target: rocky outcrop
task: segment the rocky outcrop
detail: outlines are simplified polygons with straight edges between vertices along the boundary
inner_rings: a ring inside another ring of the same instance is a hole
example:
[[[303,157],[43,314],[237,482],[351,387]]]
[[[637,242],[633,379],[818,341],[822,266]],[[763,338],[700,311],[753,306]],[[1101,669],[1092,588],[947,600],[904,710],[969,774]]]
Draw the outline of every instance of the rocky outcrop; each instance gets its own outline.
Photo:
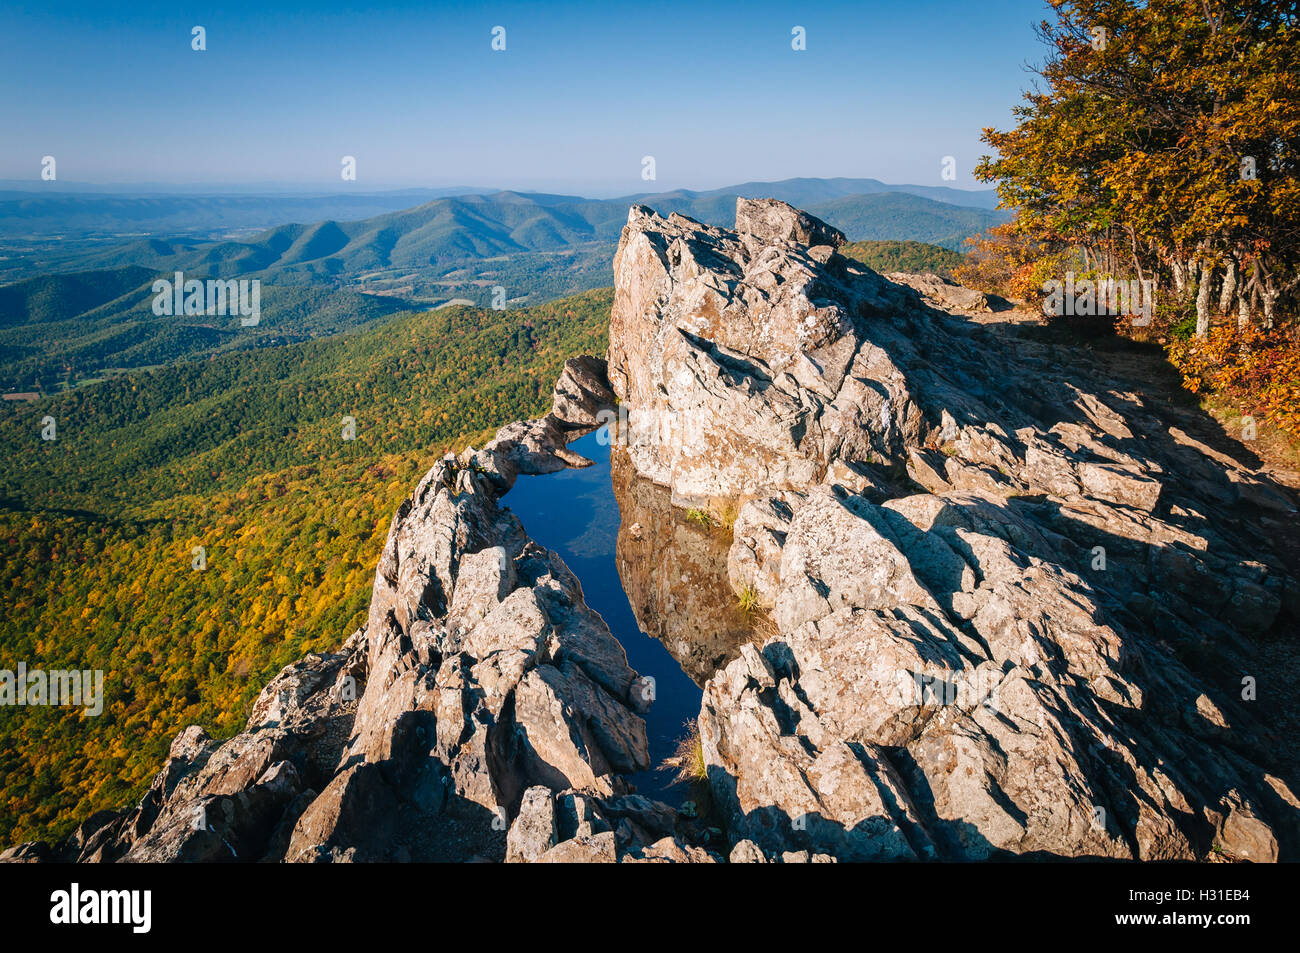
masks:
[[[976,313],[1009,310],[1011,305],[1003,299],[963,286],[956,282],[933,273],[888,273],[884,276],[891,282],[909,287],[918,292],[926,304],[943,311]]]
[[[508,834],[507,862],[530,863],[715,863],[722,859],[708,849],[688,843],[678,832],[682,822],[675,810],[667,805],[635,794],[595,799],[577,791],[556,792],[541,786],[529,789]]]
[[[261,693],[242,733],[220,743],[188,727],[138,806],[94,814],[60,845],[20,844],[0,860],[263,861],[507,860],[513,862],[780,862],[973,860],[1004,857],[1273,860],[1300,856],[1295,765],[1280,764],[1256,695],[1258,642],[1300,624],[1300,589],[1268,538],[1296,526],[1295,500],[1155,409],[1137,385],[1110,376],[1084,353],[990,330],[964,314],[990,304],[917,275],[889,280],[835,253],[844,236],[783,202],[739,200],[735,231],[633,207],[619,247],[608,362],[584,357],[566,364],[545,418],[506,425],[487,446],[438,461],[395,514],[378,564],[366,623],[335,652],[288,665]],[[566,444],[599,425],[609,425],[619,506],[618,565],[637,618],[704,688],[698,723],[708,802],[700,818],[637,794],[626,778],[650,766],[644,717],[654,696],[560,557],[533,542],[502,500],[519,477],[589,464]]]
[[[874,366],[886,358],[864,344],[859,320],[915,307],[915,294],[834,253],[844,236],[779,202],[738,200],[738,219],[756,232],[734,232],[702,225],[675,213],[664,220],[645,207],[633,207],[615,258],[615,295],[610,328],[609,375],[614,391],[627,408],[628,450],[639,473],[671,489],[677,502],[695,504],[754,498],[782,487],[809,487],[821,482],[834,460],[856,460],[900,451],[904,436],[921,426],[920,412],[908,402],[903,379]],[[799,244],[798,237],[812,237],[818,245]]]
[[[1160,420],[1135,386],[1113,380],[1080,354],[989,331],[945,311],[986,309],[990,303],[936,281],[905,275],[906,289],[835,255],[835,231],[780,203],[739,201],[735,232],[634,207],[618,248],[609,374],[626,416],[627,455],[641,475],[670,489],[677,503],[738,511],[728,565],[733,590],[763,605],[775,629],[758,649],[748,646],[707,683],[699,725],[713,793],[737,851],[772,856],[796,849],[851,860],[1020,856],[1270,860],[1298,854],[1300,801],[1269,761],[1268,732],[1253,715],[1252,637],[1296,626],[1296,584],[1252,522],[1264,506],[1295,521],[1294,503],[1241,466]]]

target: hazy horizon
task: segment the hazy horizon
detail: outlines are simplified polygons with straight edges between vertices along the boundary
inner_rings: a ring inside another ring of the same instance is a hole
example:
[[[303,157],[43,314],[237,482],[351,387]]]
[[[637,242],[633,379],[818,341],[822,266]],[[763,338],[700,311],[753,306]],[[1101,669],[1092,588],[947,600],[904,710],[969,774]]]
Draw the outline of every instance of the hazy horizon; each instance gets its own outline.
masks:
[[[583,198],[604,199],[627,197],[642,194],[681,191],[704,193],[752,182],[820,181],[838,179],[875,180],[884,185],[905,188],[931,186],[978,194],[992,192],[993,188],[982,184],[958,185],[951,183],[889,182],[872,175],[850,176],[825,176],[801,175],[778,179],[737,180],[699,186],[686,185],[673,188],[655,188],[658,182],[643,182],[650,188],[615,189],[615,185],[576,181],[568,183],[529,182],[519,183],[459,183],[437,184],[400,183],[358,189],[355,183],[235,182],[199,183],[62,181],[47,182],[0,178],[0,192],[14,192],[128,196],[132,195],[209,196],[303,196],[380,195],[405,193],[484,194],[515,192],[522,194],[570,195]]]

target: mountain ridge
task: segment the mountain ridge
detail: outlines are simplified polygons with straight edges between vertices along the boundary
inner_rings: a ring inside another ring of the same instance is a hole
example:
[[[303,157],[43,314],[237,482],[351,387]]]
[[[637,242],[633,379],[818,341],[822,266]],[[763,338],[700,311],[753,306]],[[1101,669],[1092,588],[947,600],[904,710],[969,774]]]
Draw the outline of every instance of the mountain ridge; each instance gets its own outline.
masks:
[[[805,205],[888,192],[910,195],[958,207],[994,212],[998,200],[994,190],[964,190],[941,186],[891,185],[872,179],[820,179],[803,177],[773,182],[750,182],[708,190],[677,189],[664,192],[640,192],[609,198],[503,189],[406,190],[352,195],[345,193],[299,196],[217,195],[128,195],[63,191],[0,192],[0,239],[38,239],[44,236],[77,237],[122,237],[123,233],[144,231],[160,237],[185,235],[211,240],[215,233],[273,228],[286,222],[357,221],[448,199],[491,199],[500,204],[530,204],[542,208],[572,207],[579,208],[614,207],[635,204],[679,203],[706,206],[718,198],[769,195]],[[426,198],[413,207],[411,198]],[[891,235],[896,239],[916,236]]]
[[[491,196],[456,196],[359,220],[282,224],[242,240],[202,242],[182,237],[141,239],[103,250],[87,249],[76,270],[127,265],[150,267],[160,271],[206,268],[216,277],[257,276],[293,281],[332,279],[376,269],[435,269],[473,259],[613,244],[619,235],[627,206],[623,200],[540,201],[534,196],[502,193]],[[810,210],[825,212],[832,223],[840,221],[853,239],[917,240],[957,249],[964,239],[1002,220],[1000,215],[977,208],[964,208],[904,193],[882,192],[835,198]],[[727,217],[738,196],[730,192],[687,197],[675,192],[656,198],[655,204],[663,213],[676,212],[710,224]]]

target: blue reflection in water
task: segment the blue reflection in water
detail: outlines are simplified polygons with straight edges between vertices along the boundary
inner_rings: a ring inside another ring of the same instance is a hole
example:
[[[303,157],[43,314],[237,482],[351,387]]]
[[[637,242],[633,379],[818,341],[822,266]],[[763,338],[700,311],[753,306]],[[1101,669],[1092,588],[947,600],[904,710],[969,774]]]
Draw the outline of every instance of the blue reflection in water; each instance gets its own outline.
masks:
[[[629,777],[640,793],[676,805],[687,795],[684,785],[669,787],[671,772],[654,769],[676,750],[677,741],[685,734],[684,725],[698,716],[702,692],[660,642],[639,630],[617,569],[616,545],[620,514],[611,479],[610,447],[600,443],[596,431],[569,444],[569,448],[594,461],[593,467],[565,470],[554,474],[520,477],[502,501],[518,516],[532,540],[558,553],[580,581],[587,604],[599,613],[625,649],[631,667],[640,674],[655,678],[656,698],[646,718],[652,769]]]

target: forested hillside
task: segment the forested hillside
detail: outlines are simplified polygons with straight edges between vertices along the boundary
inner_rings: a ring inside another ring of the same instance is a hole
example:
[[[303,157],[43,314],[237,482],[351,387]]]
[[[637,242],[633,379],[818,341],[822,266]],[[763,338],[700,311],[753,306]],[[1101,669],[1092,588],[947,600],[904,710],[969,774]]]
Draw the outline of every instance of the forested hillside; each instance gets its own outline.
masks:
[[[11,595],[0,629],[6,657],[35,667],[104,669],[105,713],[94,719],[65,708],[0,708],[0,840],[11,842],[64,832],[76,817],[132,799],[156,770],[175,731],[195,722],[217,735],[236,732],[261,687],[278,668],[307,651],[335,648],[363,619],[378,553],[393,511],[434,459],[447,449],[478,441],[503,423],[543,411],[564,358],[603,351],[612,293],[603,289],[526,310],[497,311],[462,308],[391,316],[364,333],[223,355],[205,361],[126,375],[38,402],[0,407],[0,583]],[[57,440],[42,440],[42,418],[54,417]],[[345,416],[355,419],[355,440],[343,440]],[[201,545],[207,568],[193,568]]]
[[[904,239],[932,244],[954,249],[960,248],[966,238],[987,228],[1004,217],[1005,213],[994,213],[981,209],[956,206],[916,196],[893,192],[871,195],[846,197],[808,206],[807,210],[833,225],[855,240],[879,240]]]
[[[152,283],[160,274],[146,268],[129,266],[107,270],[44,276],[0,287],[0,390],[38,390],[48,393],[122,370],[137,369],[207,356],[224,351],[281,345],[329,335],[354,328],[404,308],[401,299],[379,297],[329,285],[309,286],[262,285],[259,324],[245,327],[237,314],[213,316],[154,315]],[[203,277],[204,269],[186,277]]]
[[[964,261],[965,255],[950,249],[922,242],[888,240],[884,241],[864,241],[848,243],[839,249],[840,253],[858,260],[880,273],[900,272],[930,272],[951,278],[953,270]]]

